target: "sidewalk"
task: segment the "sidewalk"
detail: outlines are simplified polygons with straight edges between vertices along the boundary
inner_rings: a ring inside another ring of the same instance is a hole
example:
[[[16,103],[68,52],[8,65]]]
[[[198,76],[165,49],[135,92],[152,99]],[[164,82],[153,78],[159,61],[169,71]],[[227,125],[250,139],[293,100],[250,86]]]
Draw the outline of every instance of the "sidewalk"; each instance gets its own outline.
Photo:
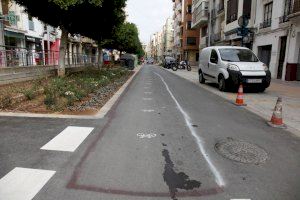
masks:
[[[285,82],[278,80],[272,80],[271,86],[263,93],[244,93],[244,99],[247,104],[245,108],[264,118],[266,120],[270,120],[277,100],[277,97],[281,96],[283,99],[283,115],[284,123],[288,126],[288,130],[292,132],[300,137],[300,82]],[[173,73],[194,83],[207,90],[232,102],[234,102],[236,98],[236,94],[229,92],[220,92],[215,84],[200,84],[198,80],[198,76],[197,69],[193,68],[191,72],[184,70],[179,70],[175,72],[171,70],[167,70]]]

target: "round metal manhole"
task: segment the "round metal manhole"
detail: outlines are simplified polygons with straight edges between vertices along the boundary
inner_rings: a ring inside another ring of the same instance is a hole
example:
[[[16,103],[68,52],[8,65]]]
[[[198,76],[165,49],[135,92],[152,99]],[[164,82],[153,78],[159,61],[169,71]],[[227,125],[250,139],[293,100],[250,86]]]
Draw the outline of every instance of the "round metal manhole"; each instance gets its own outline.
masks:
[[[258,164],[263,163],[268,159],[268,155],[266,151],[263,149],[253,144],[248,143],[243,141],[229,140],[228,140],[216,144],[215,147],[216,151],[223,156],[228,159],[243,163],[252,164]]]

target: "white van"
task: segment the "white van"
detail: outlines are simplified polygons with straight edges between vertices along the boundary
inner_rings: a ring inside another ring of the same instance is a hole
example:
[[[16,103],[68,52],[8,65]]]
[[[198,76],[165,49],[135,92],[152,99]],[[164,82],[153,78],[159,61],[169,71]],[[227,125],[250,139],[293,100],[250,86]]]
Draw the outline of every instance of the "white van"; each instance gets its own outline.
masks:
[[[256,87],[260,92],[262,92],[269,87],[271,80],[271,74],[267,66],[259,60],[255,54],[249,49],[244,47],[228,46],[215,46],[209,47],[203,49],[200,54],[199,65],[199,83],[205,83],[205,79],[219,84],[219,90],[224,91],[230,88],[236,87],[237,88],[241,83],[246,86]]]

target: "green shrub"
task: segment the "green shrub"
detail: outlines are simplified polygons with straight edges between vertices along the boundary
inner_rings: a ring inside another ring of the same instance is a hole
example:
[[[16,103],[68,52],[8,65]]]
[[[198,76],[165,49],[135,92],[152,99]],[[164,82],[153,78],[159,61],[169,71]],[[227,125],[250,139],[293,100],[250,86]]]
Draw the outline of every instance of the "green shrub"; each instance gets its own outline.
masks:
[[[0,95],[0,108],[3,109],[7,108],[11,106],[13,101],[12,98],[12,96],[8,93]]]
[[[35,90],[31,88],[31,89],[24,90],[23,92],[22,92],[24,96],[25,96],[27,100],[33,100],[36,96],[36,91]]]

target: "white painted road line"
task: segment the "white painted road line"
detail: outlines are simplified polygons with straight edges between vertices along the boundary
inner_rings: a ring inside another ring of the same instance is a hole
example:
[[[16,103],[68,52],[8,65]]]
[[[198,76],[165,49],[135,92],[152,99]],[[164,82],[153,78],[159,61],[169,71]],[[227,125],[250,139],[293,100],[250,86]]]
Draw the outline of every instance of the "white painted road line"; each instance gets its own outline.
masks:
[[[44,150],[61,151],[74,152],[78,147],[86,138],[93,130],[95,128],[87,127],[77,127],[69,126],[49,142],[40,149]]]
[[[154,110],[142,110],[142,112],[147,112],[145,113],[149,112],[148,113],[156,111]]]
[[[155,72],[154,72],[161,80],[164,84],[167,90],[177,106],[178,109],[182,114],[185,120],[186,124],[190,131],[190,132],[194,138],[195,138],[198,145],[198,147],[202,155],[205,159],[208,164],[209,167],[215,177],[215,180],[219,187],[223,187],[225,186],[225,182],[219,171],[217,169],[215,165],[213,164],[204,147],[202,138],[198,135],[194,127],[192,126],[193,124],[191,121],[191,119],[188,114],[184,111],[182,107],[177,100],[171,91],[169,87],[162,76],[159,74]]]
[[[143,98],[144,101],[151,101],[153,99],[151,98]]]
[[[32,200],[35,196],[51,178],[56,172],[55,171],[43,170],[33,169],[19,168],[15,168],[0,180],[0,199],[7,200]]]
[[[143,93],[148,95],[152,94],[152,92],[145,92]]]

